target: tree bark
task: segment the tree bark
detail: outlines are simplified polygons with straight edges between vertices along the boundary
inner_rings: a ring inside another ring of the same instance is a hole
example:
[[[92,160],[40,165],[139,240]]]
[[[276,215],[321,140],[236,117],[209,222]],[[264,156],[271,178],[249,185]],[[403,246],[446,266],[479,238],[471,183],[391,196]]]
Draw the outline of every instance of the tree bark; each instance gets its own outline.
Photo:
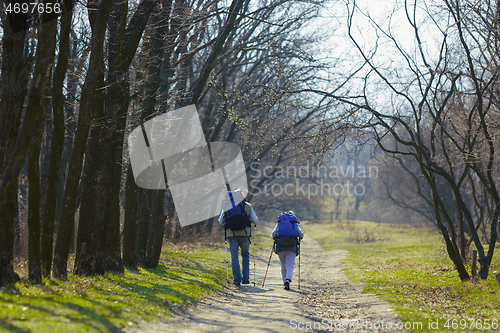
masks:
[[[430,184],[433,192],[434,204],[436,219],[437,224],[441,232],[446,245],[447,251],[449,256],[455,264],[456,269],[459,274],[461,281],[468,281],[470,278],[468,273],[464,266],[459,252],[457,246],[453,242],[449,235],[448,231],[442,222],[441,217],[441,213],[440,209],[438,193],[435,186],[435,181],[430,181]],[[435,180],[435,178],[431,179]]]
[[[133,176],[131,165],[129,163],[127,174],[125,193],[125,213],[123,231],[123,265],[134,268],[138,265],[138,259],[136,250],[137,236],[137,220],[138,202],[137,197],[138,189]]]
[[[36,121],[28,154],[28,179],[29,183],[28,202],[28,220],[29,240],[28,244],[29,276],[30,282],[40,284],[42,279],[41,254],[41,225],[40,206],[41,202],[40,193],[41,182],[40,167],[40,152],[48,104],[48,98],[42,96],[48,96],[50,80],[54,58],[55,50],[57,27],[57,21],[52,15],[44,14],[44,21],[47,20],[42,26],[39,31],[37,53],[35,61],[35,73],[40,73],[39,83],[35,82],[30,89],[26,114],[34,113],[34,110],[38,110],[38,115]]]
[[[146,258],[144,266],[146,268],[156,268],[159,262],[162,247],[163,243],[163,238],[165,230],[165,217],[164,210],[165,190],[158,190],[154,196],[156,200],[153,207],[154,209],[150,223],[148,238],[147,251]]]
[[[0,91],[0,129],[0,168],[2,177],[10,161],[19,131],[24,100],[27,93],[27,85],[31,59],[24,56],[24,51],[27,15],[21,14],[8,13],[6,18],[3,22],[2,50],[10,50],[2,53],[2,63]],[[14,177],[14,183],[10,184],[9,188],[3,188],[7,185],[0,179],[0,188],[1,192],[0,199],[0,287],[18,281],[20,277],[14,272],[13,263],[13,250],[15,235],[15,222],[17,215],[17,177]]]
[[[82,190],[81,203],[79,213],[79,219],[75,265],[75,274],[80,275],[103,275],[105,272],[106,235],[109,224],[109,201],[103,199],[103,197],[110,196],[110,188],[105,184],[102,172],[96,172],[96,166],[103,157],[99,152],[99,147],[100,143],[98,139],[101,129],[98,125],[91,129],[88,154],[85,154],[85,165],[82,180]],[[94,111],[94,115],[100,114],[97,110],[101,110],[103,103],[103,99],[102,94],[94,97],[95,102]]]
[[[146,267],[147,263],[147,249],[148,235],[150,228],[149,224],[154,218],[154,210],[155,196],[156,192],[149,190],[139,188],[138,195],[138,203],[139,201],[138,212],[139,214],[137,222],[137,250],[138,264],[142,266],[142,267]]]
[[[71,234],[74,227],[77,192],[81,174],[85,148],[87,143],[91,122],[92,109],[95,103],[95,98],[103,84],[102,74],[104,70],[104,63],[103,58],[104,54],[103,46],[106,30],[107,21],[113,0],[102,0],[97,11],[99,14],[95,19],[93,26],[93,30],[91,44],[91,52],[88,71],[82,90],[81,95],[77,130],[71,155],[63,200],[62,211],[60,216],[55,249],[58,256],[57,265],[54,261],[54,275],[60,278],[66,278],[67,274],[67,260],[69,253],[71,238]]]
[[[40,105],[40,109],[35,130],[28,155],[28,182],[29,186],[28,193],[28,233],[29,231],[28,243],[29,281],[34,284],[40,284],[42,280],[41,255],[40,252],[41,231],[40,214],[40,172],[39,163],[41,138],[43,131],[45,112]]]
[[[54,129],[51,144],[51,151],[48,174],[47,185],[45,196],[44,217],[42,226],[41,241],[41,256],[42,272],[43,276],[50,277],[53,255],[54,230],[57,202],[58,190],[59,186],[61,161],[64,143],[64,136],[65,130],[63,84],[67,68],[70,46],[70,40],[69,35],[71,31],[72,15],[71,0],[64,0],[64,7],[65,13],[61,18],[61,29],[59,43],[59,50],[57,64],[54,72],[53,83],[53,96],[52,100]]]
[[[116,132],[123,132],[125,125],[124,119],[129,102],[127,77],[128,69],[135,54],[150,14],[157,1],[145,0],[139,4],[126,29],[126,2],[116,1],[111,17],[110,26],[110,52],[108,56],[109,75],[107,84],[110,88],[107,108],[102,112],[95,113],[108,119],[109,123],[98,122],[93,129],[90,140],[90,151],[87,157],[83,181],[84,185],[78,235],[75,270],[76,274],[85,275],[102,274],[107,270],[123,271],[123,267],[120,254],[119,231],[119,195],[121,171],[116,165],[121,159],[121,147],[123,143],[123,134]],[[85,243],[85,254],[82,250]]]
[[[32,84],[29,90],[28,103],[22,125],[18,134],[14,151],[0,183],[1,190],[0,197],[0,202],[9,193],[15,193],[13,189],[17,183],[17,179],[25,159],[26,154],[30,147],[30,143],[32,136],[35,144],[39,146],[34,149],[33,153],[37,155],[37,162],[33,162],[34,156],[32,156],[32,162],[38,164],[39,148],[41,139],[36,137],[41,135],[41,130],[37,134],[36,126],[43,127],[48,100],[42,96],[47,95],[50,79],[55,50],[55,39],[57,28],[56,13],[44,13],[42,19],[42,23],[38,33],[38,40],[36,58]],[[42,272],[39,269],[40,261],[39,263],[39,202],[34,205],[32,200],[39,200],[39,192],[36,199],[39,189],[34,188],[34,197],[31,201],[37,211],[32,217],[31,222],[35,234],[38,238],[36,240],[32,239],[35,243],[31,248],[31,253],[37,252],[32,273],[32,281],[39,281],[38,275]],[[35,181],[39,183],[40,179],[34,175]],[[32,174],[38,172],[32,168]],[[36,116],[40,111],[40,117]]]
[[[128,89],[125,89],[124,74],[119,68],[123,60],[124,33],[126,21],[127,2],[114,0],[108,23],[108,67],[107,80],[105,86],[110,87],[107,94],[96,100],[96,105],[93,117],[94,126],[91,133],[89,151],[86,157],[83,179],[82,203],[80,211],[77,252],[83,242],[86,246],[86,256],[78,255],[78,259],[75,269],[82,275],[102,274],[106,271],[114,271],[123,272],[123,267],[121,259],[119,237],[120,228],[119,221],[119,183],[117,192],[114,182],[117,159],[116,136],[116,131],[121,130],[118,126],[118,116],[123,107],[122,102],[128,107]],[[125,92],[125,96],[119,95]]]
[[[160,210],[159,205],[164,202],[165,194],[165,190],[160,190],[144,195],[144,190],[139,198],[147,199],[147,203],[142,203],[142,212],[140,222],[140,227],[145,229],[140,231],[139,243],[140,261],[142,266],[148,268],[156,268],[163,243],[163,236],[165,225],[165,218],[163,209]],[[148,68],[149,79],[146,87],[141,116],[141,120],[143,121],[149,118],[154,114],[157,101],[157,94],[160,88],[161,82],[161,71],[164,54],[165,45],[164,36],[166,32],[167,22],[165,16],[169,14],[169,9],[172,3],[171,1],[167,1],[165,9],[156,13],[153,17],[152,23],[154,31],[152,35],[150,46]],[[161,232],[161,236],[157,235]]]
[[[65,125],[66,129],[59,172],[59,185],[57,191],[56,209],[54,221],[56,223],[55,228],[55,235],[59,235],[59,228],[65,230],[61,233],[67,236],[64,238],[56,237],[53,264],[53,276],[61,279],[65,279],[66,273],[62,274],[60,272],[67,272],[67,259],[69,252],[74,250],[74,225],[61,225],[61,215],[64,198],[65,186],[69,170],[69,165],[74,138],[74,135],[77,131],[77,115],[74,107],[78,81],[76,67],[74,63],[68,63],[68,71],[75,75],[68,78],[66,87],[69,93],[69,95],[64,104],[64,112],[66,120]],[[77,41],[71,41],[72,46],[70,52],[70,59],[76,59]],[[67,248],[69,250],[62,250]]]

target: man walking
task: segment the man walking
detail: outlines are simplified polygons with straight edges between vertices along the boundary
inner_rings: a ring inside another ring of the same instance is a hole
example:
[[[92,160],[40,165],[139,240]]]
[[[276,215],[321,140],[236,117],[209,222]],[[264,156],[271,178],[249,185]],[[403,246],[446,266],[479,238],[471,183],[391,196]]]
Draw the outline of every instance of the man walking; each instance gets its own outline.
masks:
[[[218,220],[220,224],[225,225],[225,229],[226,237],[229,241],[234,285],[239,286],[241,284],[249,284],[250,258],[249,250],[250,246],[251,228],[251,222],[256,226],[258,219],[251,205],[244,198],[243,193],[239,190],[228,192],[228,198],[226,201],[226,209],[221,214]],[[238,259],[239,248],[241,248],[242,264],[242,270],[240,271],[239,257]]]

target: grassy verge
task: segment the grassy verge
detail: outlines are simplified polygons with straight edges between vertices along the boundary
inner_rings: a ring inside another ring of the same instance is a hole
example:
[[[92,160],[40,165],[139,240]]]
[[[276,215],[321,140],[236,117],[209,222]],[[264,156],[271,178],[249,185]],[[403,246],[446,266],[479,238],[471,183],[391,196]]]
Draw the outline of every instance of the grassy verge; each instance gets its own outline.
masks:
[[[108,274],[98,277],[84,277],[70,276],[68,281],[44,280],[42,285],[34,286],[24,282],[17,283],[13,288],[2,288],[0,292],[0,331],[28,332],[112,332],[141,321],[170,316],[172,310],[195,301],[221,288],[220,282],[225,282],[224,248],[220,245],[196,247],[170,248],[163,250],[159,267],[153,270],[126,270],[124,274]]]
[[[273,244],[273,240],[270,234],[271,233],[267,233],[262,230],[258,230],[255,241],[256,241],[256,245],[255,243],[257,249],[263,249],[269,251],[271,251]],[[252,247],[253,245],[254,240],[252,237]]]
[[[421,225],[385,224],[359,221],[310,224],[302,227],[308,235],[319,241],[326,250],[345,249],[349,251],[345,261],[346,266],[345,271],[352,280],[362,282],[367,286],[363,291],[373,293],[392,304],[402,322],[422,322],[423,331],[455,331],[459,332],[480,329],[484,330],[488,326],[496,332],[500,326],[500,295],[499,286],[494,276],[500,269],[499,248],[490,268],[490,275],[486,281],[468,282],[461,282],[452,262],[447,256],[442,237],[429,226]],[[429,329],[430,321],[434,325]]]

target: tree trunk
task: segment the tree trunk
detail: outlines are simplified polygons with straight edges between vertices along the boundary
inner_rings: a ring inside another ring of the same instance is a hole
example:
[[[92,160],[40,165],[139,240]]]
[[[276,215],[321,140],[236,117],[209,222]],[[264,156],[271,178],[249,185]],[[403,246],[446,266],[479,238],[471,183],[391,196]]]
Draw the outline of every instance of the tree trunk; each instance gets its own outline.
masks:
[[[42,125],[43,131],[41,136],[40,159],[40,205],[41,209],[40,216],[40,224],[41,230],[45,223],[45,216],[42,209],[46,206],[46,197],[45,195],[47,190],[48,176],[48,172],[50,160],[51,153],[52,151],[50,142],[52,141],[53,135],[53,120],[52,103],[46,103],[47,107],[45,108],[46,110],[45,121]],[[48,86],[45,90],[46,91],[45,96],[51,96],[50,82],[49,81]]]
[[[37,107],[39,111],[28,154],[28,179],[29,183],[28,198],[28,226],[29,234],[28,249],[29,271],[29,279],[31,283],[39,284],[42,280],[41,251],[41,221],[40,210],[41,200],[40,196],[41,190],[40,157],[41,146],[44,129],[45,120],[47,112],[48,98],[44,98],[40,101],[38,95],[48,96],[50,72],[51,64],[49,67],[49,73],[45,76],[45,80],[41,82],[40,88],[33,87],[32,89],[40,89],[40,93],[33,94],[30,91],[30,99],[28,102],[28,107]],[[55,51],[55,35],[56,31],[55,26],[58,21],[54,20],[43,28],[53,28],[44,32],[52,35],[47,36],[43,36],[39,39],[49,38],[53,43],[45,46],[52,47],[52,51]],[[47,65],[44,60],[41,66]],[[35,66],[39,65],[37,60]],[[35,96],[33,101],[31,96]]]
[[[131,185],[127,185],[131,196],[131,201],[137,202],[138,206],[138,216],[137,223],[129,219],[127,231],[136,233],[126,235],[128,242],[136,241],[136,246],[134,246],[135,253],[126,253],[129,258],[133,255],[136,256],[131,263],[137,263],[144,267],[153,268],[157,266],[162,245],[165,222],[165,218],[163,214],[163,209],[159,207],[161,201],[163,204],[165,196],[165,190],[154,191],[141,189],[131,189]],[[154,30],[149,47],[149,52],[148,73],[149,79],[146,88],[144,100],[142,104],[141,122],[149,118],[154,112],[157,99],[157,94],[161,84],[161,71],[164,54],[164,36],[167,28],[166,19],[170,14],[169,10],[172,3],[171,1],[166,1],[163,11],[156,12],[153,16],[153,20],[152,25]],[[127,182],[135,182],[130,171]],[[161,232],[160,236],[157,234]]]
[[[154,196],[156,193],[155,191],[139,188],[138,195],[138,203],[139,201],[138,214],[139,212],[137,227],[137,253],[138,261],[139,265],[145,267],[147,262],[147,249],[148,233],[150,228],[149,225],[150,221],[153,219],[154,203]]]
[[[43,212],[44,216],[42,227],[41,242],[41,256],[42,272],[43,276],[50,277],[50,273],[52,264],[54,229],[60,175],[61,160],[64,143],[64,135],[65,131],[63,84],[67,68],[70,46],[69,35],[71,31],[72,15],[71,0],[65,0],[64,5],[66,12],[61,18],[61,31],[60,35],[58,59],[53,78],[53,96],[52,101],[54,129],[51,144],[51,151],[45,196],[45,204]]]
[[[103,173],[108,176],[112,192],[109,198],[112,202],[110,203],[111,211],[110,225],[108,230],[107,251],[107,270],[123,271],[123,265],[120,254],[120,194],[122,170],[123,144],[127,113],[130,100],[129,90],[130,86],[127,80],[129,67],[135,54],[147,21],[157,1],[142,1],[130,21],[129,25],[125,29],[127,8],[121,1],[117,1],[117,8],[114,28],[115,34],[113,53],[116,58],[114,63],[110,68],[109,82],[117,81],[111,90],[110,99],[110,114],[114,119],[114,125],[108,133],[111,137],[110,148],[111,163],[101,167],[108,170]]]
[[[66,120],[65,125],[66,128],[62,154],[59,173],[59,185],[57,191],[57,203],[55,217],[55,228],[57,228],[59,224],[59,220],[62,210],[63,199],[66,181],[68,174],[69,163],[74,139],[74,134],[77,130],[77,118],[78,114],[75,111],[76,100],[74,96],[76,96],[79,81],[78,76],[78,66],[72,62],[68,64],[68,72],[74,74],[68,77],[66,86],[68,94],[63,108]],[[70,52],[70,59],[77,59],[77,41],[71,41],[70,43],[72,46]],[[57,254],[54,250],[54,255],[58,255]]]
[[[24,58],[24,51],[27,14],[20,14],[8,13],[7,18],[3,22],[2,50],[9,50],[2,53],[2,62],[0,92],[0,124],[1,130],[0,135],[0,176],[3,176],[12,156],[18,135],[24,101],[27,93],[27,85],[31,59]],[[9,284],[19,280],[19,276],[14,272],[13,263],[13,250],[15,235],[15,222],[17,215],[17,177],[14,177],[15,183],[11,185],[9,189],[3,189],[4,185],[0,179],[0,188],[6,195],[0,195],[0,286]]]
[[[102,199],[110,196],[111,189],[105,183],[103,173],[96,169],[103,157],[102,151],[99,151],[99,135],[102,129],[98,126],[94,126],[91,131],[89,152],[85,156],[85,163],[82,181],[83,186],[79,216],[79,222],[77,238],[77,245],[75,263],[75,274],[80,275],[104,275],[105,269],[107,231],[109,224],[109,201]],[[102,97],[95,97],[95,111],[102,105]]]
[[[43,128],[45,113],[39,105],[40,110],[35,130],[28,155],[28,181],[29,185],[28,196],[28,233],[29,231],[28,243],[29,279],[31,283],[40,284],[42,280],[41,258],[40,249],[41,232],[40,213],[40,170],[39,165],[41,138],[43,132]]]
[[[175,208],[170,191],[167,188],[165,201],[166,205],[165,210],[166,208],[166,226],[165,239],[170,240],[174,239],[173,238],[173,230],[175,226],[175,219],[176,213]]]
[[[148,237],[147,251],[145,264],[145,268],[156,268],[159,262],[159,260],[163,243],[163,238],[165,230],[164,199],[165,201],[165,190],[158,190],[154,196],[156,200],[154,204],[154,209],[152,218],[150,221],[150,225]]]
[[[129,163],[127,174],[125,193],[125,213],[123,231],[123,264],[126,266],[135,268],[138,264],[137,249],[136,250],[137,236],[137,222],[138,200],[137,202],[138,189],[133,176],[131,165]]]
[[[99,5],[93,26],[91,45],[91,52],[89,66],[81,94],[77,130],[71,155],[62,208],[57,235],[55,252],[57,253],[57,264],[55,257],[54,268],[54,275],[60,278],[65,278],[67,275],[67,260],[69,253],[71,238],[71,233],[74,228],[77,192],[81,174],[83,160],[91,123],[91,119],[92,109],[95,104],[95,98],[103,84],[104,59],[103,46],[105,35],[108,16],[111,9],[112,0],[102,0]],[[82,256],[77,245],[77,260]]]
[[[105,113],[112,123],[101,129],[101,135],[99,142],[104,146],[102,152],[108,157],[107,161],[101,158],[98,168],[102,171],[104,184],[109,190],[109,195],[100,198],[107,202],[108,209],[104,215],[108,215],[101,223],[108,223],[105,245],[105,271],[123,272],[120,244],[120,194],[123,133],[125,129],[128,106],[130,99],[129,95],[128,68],[122,69],[124,44],[126,23],[127,1],[115,0],[108,24],[109,37],[108,42],[108,72],[106,86],[112,87],[108,91],[106,103],[109,109]]]
[[[111,183],[109,185],[112,190],[110,198],[110,206],[111,210],[110,215],[110,226],[108,231],[107,250],[107,261],[106,266],[107,270],[123,272],[123,265],[120,248],[120,193],[122,177],[123,151],[124,132],[126,125],[126,117],[130,99],[128,82],[122,81],[120,91],[121,95],[118,99],[116,107],[118,108],[116,119],[116,129],[112,135],[110,146],[110,156],[113,156],[113,163],[109,165],[110,173],[109,179]]]
[[[461,259],[460,252],[456,243],[456,237],[453,238],[449,236],[449,232],[448,231],[442,222],[441,216],[444,215],[453,233],[454,231],[452,222],[447,213],[445,207],[440,200],[439,193],[437,189],[436,180],[435,176],[427,175],[426,176],[427,179],[432,191],[436,220],[438,226],[441,232],[446,245],[447,251],[450,258],[454,263],[459,276],[462,281],[468,281],[470,277]],[[424,172],[423,167],[422,170]]]
[[[82,196],[82,204],[77,246],[77,260],[74,271],[78,274],[102,274],[108,270],[124,271],[120,256],[119,237],[119,187],[115,175],[121,175],[121,171],[116,173],[117,154],[121,157],[120,148],[123,143],[123,135],[115,132],[124,130],[125,122],[119,120],[125,115],[129,104],[128,87],[126,80],[128,69],[136,52],[140,40],[150,14],[156,1],[143,0],[139,5],[136,11],[130,20],[129,26],[125,29],[126,17],[126,2],[116,1],[111,17],[110,26],[110,37],[108,61],[109,71],[107,86],[111,87],[107,112],[98,112],[94,114],[104,116],[108,121],[107,125],[101,121],[92,132],[91,138],[90,151],[87,157],[84,178],[84,190]],[[81,252],[82,244],[86,244],[86,253]],[[117,140],[113,145],[113,138]],[[109,268],[105,263],[110,263]],[[112,257],[106,258],[107,254]],[[96,120],[102,117],[98,116]]]
[[[20,129],[16,139],[15,147],[5,168],[0,183],[0,201],[6,197],[8,193],[12,193],[12,189],[15,185],[19,174],[30,146],[31,137],[37,121],[38,108],[42,99],[42,94],[47,92],[45,90],[49,83],[54,56],[55,48],[55,36],[57,29],[57,20],[55,20],[58,14],[44,12],[42,19],[42,24],[37,36],[38,40],[36,58],[36,62],[32,78],[32,85],[29,90],[28,103]],[[29,70],[29,67],[23,66],[23,70]],[[23,81],[23,75],[17,79]],[[22,96],[24,100],[25,94]],[[0,124],[2,126],[8,124]]]
[[[36,145],[32,150],[31,161],[28,165],[31,169],[32,177],[30,187],[34,193],[30,202],[33,208],[30,223],[32,227],[30,231],[31,235],[30,240],[34,242],[29,251],[34,261],[32,269],[30,272],[30,279],[35,282],[39,282],[41,279],[40,259],[39,255],[40,249],[39,244],[40,240],[39,191],[39,156],[41,137],[47,107],[48,99],[42,96],[47,96],[55,50],[55,40],[57,29],[56,13],[44,13],[42,19],[42,25],[39,30],[36,58],[32,84],[29,90],[28,102],[23,122],[18,136],[16,142],[16,146],[2,179],[2,194],[0,194],[0,199],[6,193],[12,193],[12,188],[15,188],[18,176],[24,162],[26,154],[31,146]],[[32,137],[34,142],[30,142]]]

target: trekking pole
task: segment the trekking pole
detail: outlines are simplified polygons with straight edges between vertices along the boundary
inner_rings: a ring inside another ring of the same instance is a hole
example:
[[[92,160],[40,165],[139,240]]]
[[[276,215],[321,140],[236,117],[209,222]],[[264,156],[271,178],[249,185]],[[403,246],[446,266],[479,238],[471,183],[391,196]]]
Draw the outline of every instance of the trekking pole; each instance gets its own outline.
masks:
[[[228,263],[227,246],[227,229],[225,224],[224,228],[225,240],[225,245],[226,263],[226,282],[229,283],[228,268]],[[221,207],[221,214],[219,215],[222,215],[223,209],[225,205],[226,200],[223,200]]]
[[[270,263],[274,249],[275,245],[275,243],[273,243],[273,247],[272,248],[270,257],[268,263],[266,270],[265,276],[263,282],[262,287],[264,287],[264,285],[267,274]]]
[[[227,239],[225,239],[225,246],[226,262],[226,279],[227,283],[229,283],[228,270],[228,263],[227,246]]]
[[[255,287],[256,283],[256,263],[255,259],[256,243],[256,223],[254,226],[254,242],[253,261],[254,267],[253,284]]]
[[[298,246],[299,250],[298,257],[299,255],[298,267],[299,271],[298,269],[298,289],[300,289],[300,251],[301,253],[300,248],[300,241],[299,239]]]

